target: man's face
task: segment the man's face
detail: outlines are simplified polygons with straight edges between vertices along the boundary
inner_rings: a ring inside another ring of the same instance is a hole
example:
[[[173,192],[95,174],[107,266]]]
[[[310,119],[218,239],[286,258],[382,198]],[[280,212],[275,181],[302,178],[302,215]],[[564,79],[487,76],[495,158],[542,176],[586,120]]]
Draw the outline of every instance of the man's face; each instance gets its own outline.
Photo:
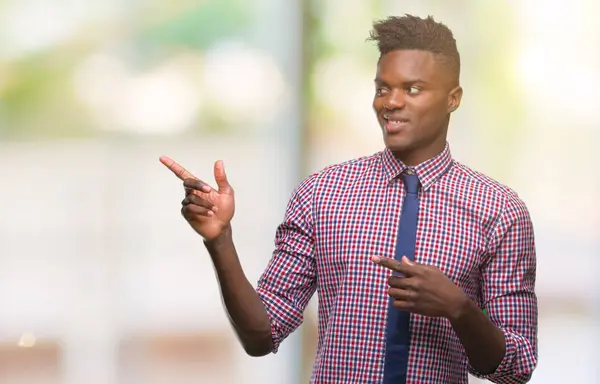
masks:
[[[436,155],[444,148],[450,113],[458,108],[463,91],[457,84],[451,69],[429,52],[417,50],[396,50],[383,55],[378,64],[375,82],[376,89],[373,106],[383,133],[384,141],[387,147],[409,165],[418,164]]]

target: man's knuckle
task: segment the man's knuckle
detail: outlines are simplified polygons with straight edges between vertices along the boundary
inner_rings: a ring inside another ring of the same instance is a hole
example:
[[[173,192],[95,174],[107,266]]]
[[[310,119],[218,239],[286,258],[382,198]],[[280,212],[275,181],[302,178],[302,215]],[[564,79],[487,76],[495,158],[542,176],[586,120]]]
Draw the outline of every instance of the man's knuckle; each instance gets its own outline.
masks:
[[[423,284],[421,280],[414,280],[411,285],[413,289],[418,290],[422,289]]]

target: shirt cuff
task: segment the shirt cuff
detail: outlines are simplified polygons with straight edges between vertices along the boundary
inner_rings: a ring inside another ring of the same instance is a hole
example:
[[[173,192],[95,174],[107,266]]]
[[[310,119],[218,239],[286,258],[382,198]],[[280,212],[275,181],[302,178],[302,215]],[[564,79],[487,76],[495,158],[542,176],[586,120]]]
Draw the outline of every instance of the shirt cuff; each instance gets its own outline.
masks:
[[[302,321],[302,314],[289,305],[278,297],[263,289],[258,288],[257,292],[265,308],[268,315],[271,327],[271,334],[273,346],[272,353],[277,354],[280,345],[287,336],[295,329],[299,326]]]
[[[513,362],[516,350],[516,341],[513,335],[509,332],[503,330],[506,345],[505,350],[505,354],[503,359],[497,368],[493,373],[486,375],[480,376],[485,379],[492,379],[495,377],[501,376],[512,373],[514,371]]]
[[[519,341],[518,336],[506,330],[502,330],[504,334],[506,346],[503,359],[497,368],[493,373],[484,375],[476,371],[471,367],[471,372],[481,379],[488,380],[491,382],[499,384],[520,384],[527,383],[531,377],[531,373],[521,369],[524,367],[518,367],[515,360],[518,356],[517,352],[519,348]]]

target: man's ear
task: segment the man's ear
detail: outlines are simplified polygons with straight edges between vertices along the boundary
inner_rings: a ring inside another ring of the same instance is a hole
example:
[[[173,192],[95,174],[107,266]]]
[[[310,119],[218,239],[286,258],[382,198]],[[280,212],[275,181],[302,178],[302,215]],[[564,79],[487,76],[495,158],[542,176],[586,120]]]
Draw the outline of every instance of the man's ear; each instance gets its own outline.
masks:
[[[448,95],[448,113],[451,113],[458,109],[460,105],[463,93],[463,90],[461,86],[457,86],[451,90]]]

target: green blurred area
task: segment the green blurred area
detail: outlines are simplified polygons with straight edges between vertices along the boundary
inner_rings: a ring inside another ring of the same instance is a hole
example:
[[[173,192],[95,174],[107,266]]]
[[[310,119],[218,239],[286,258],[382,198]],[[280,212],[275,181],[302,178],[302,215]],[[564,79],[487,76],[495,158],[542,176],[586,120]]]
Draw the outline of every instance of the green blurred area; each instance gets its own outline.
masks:
[[[140,9],[123,8],[123,13],[111,23],[103,19],[81,24],[81,31],[48,48],[10,58],[0,58],[0,139],[8,139],[89,137],[106,133],[74,91],[74,74],[83,61],[97,51],[107,51],[121,59],[134,74],[150,70],[182,52],[191,52],[200,57],[215,44],[226,40],[247,41],[257,26],[256,13],[251,12],[256,5],[252,1],[232,0],[211,0],[198,3],[185,1],[159,2]],[[523,109],[518,84],[513,71],[514,49],[517,42],[514,11],[502,3],[474,2],[469,6],[469,28],[478,32],[469,42],[460,42],[471,51],[469,76],[486,85],[477,89],[475,123],[486,128],[477,131],[503,147],[515,141]],[[306,78],[304,83],[307,128],[315,133],[335,129],[337,116],[334,106],[318,97],[319,90],[315,70],[322,61],[341,56],[349,57],[367,77],[373,72],[374,45],[365,41],[369,30],[353,29],[352,20],[366,22],[385,16],[386,8],[383,1],[371,1],[362,5],[362,13],[357,16],[352,13],[352,7],[335,9],[330,3],[307,0],[304,24]],[[232,129],[231,124],[219,117],[219,108],[212,108],[209,94],[206,108],[194,123],[193,132],[224,132]],[[423,5],[452,14],[453,6],[450,2],[422,1]],[[327,34],[328,29],[338,26],[340,20],[347,21],[347,33]],[[275,31],[285,40],[286,31]],[[4,1],[5,9],[16,1]],[[6,41],[11,36],[1,36]]]
[[[24,52],[16,57],[0,58],[0,139],[8,140],[23,139],[52,139],[86,137],[102,134],[89,112],[75,94],[73,85],[75,72],[82,61],[99,50],[108,49],[135,70],[141,71],[159,64],[178,52],[191,51],[201,54],[214,44],[226,39],[243,40],[253,26],[250,11],[252,4],[241,0],[212,0],[188,5],[189,2],[161,2],[156,6],[135,14],[135,20],[125,17],[132,12],[124,6],[122,17],[112,24],[102,20],[81,24],[80,31],[47,48],[30,52]],[[216,118],[210,117],[208,126],[225,127]],[[15,0],[3,2],[4,9],[8,8]],[[2,40],[10,40],[12,36],[1,36]],[[93,14],[95,8],[91,5],[89,13]]]
[[[204,2],[190,9],[180,10],[173,15],[160,22],[144,26],[132,40],[132,44],[143,49],[182,47],[202,51],[208,49],[211,45],[220,40],[233,37],[241,38],[249,30],[252,21],[249,14],[251,2],[246,2],[238,0],[213,0]]]

